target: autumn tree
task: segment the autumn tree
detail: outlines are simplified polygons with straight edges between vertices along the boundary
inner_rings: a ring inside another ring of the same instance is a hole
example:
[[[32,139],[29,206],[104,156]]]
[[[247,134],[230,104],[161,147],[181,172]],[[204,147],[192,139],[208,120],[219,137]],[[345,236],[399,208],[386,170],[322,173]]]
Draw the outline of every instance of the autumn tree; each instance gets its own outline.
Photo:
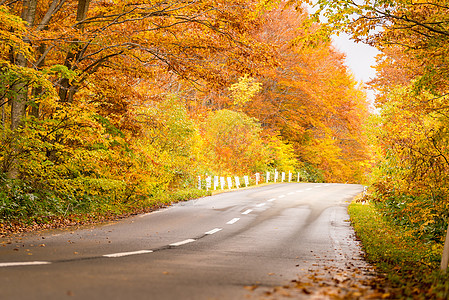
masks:
[[[210,168],[217,171],[221,174],[226,173],[243,175],[249,172],[263,171],[267,164],[268,156],[267,149],[262,140],[260,125],[253,119],[241,112],[237,112],[229,110],[218,110],[210,114],[203,125],[204,137],[207,151],[206,157],[210,162]]]
[[[132,95],[115,94],[104,97],[108,90],[115,90],[114,86],[108,85],[105,77],[111,77],[111,70],[115,70],[112,76],[129,86],[135,86],[140,81],[150,80],[157,72],[166,72],[174,74],[178,79],[217,87],[225,83],[227,72],[239,73],[249,69],[260,58],[268,57],[261,51],[261,44],[251,41],[246,29],[257,25],[256,13],[259,9],[258,2],[238,1],[218,3],[199,1],[165,1],[134,3],[123,1],[117,3],[81,1],[42,1],[32,0],[23,2],[4,2],[10,9],[20,15],[27,27],[27,33],[23,35],[23,40],[33,48],[33,55],[26,58],[18,52],[14,60],[17,65],[40,69],[58,65],[64,66],[66,70],[76,72],[76,77],[56,76],[51,79],[58,92],[59,100],[65,110],[76,104],[75,100],[77,93],[83,93],[80,97],[90,96],[99,108],[98,113],[105,117],[111,116],[116,125],[132,123],[122,117],[131,115],[126,112],[134,100]],[[38,101],[31,100],[28,104],[17,95],[12,101],[11,112],[13,126],[25,116],[25,106],[38,107]],[[30,94],[31,87],[15,87],[22,91],[21,98]],[[64,134],[55,135],[55,143],[64,143]],[[115,118],[117,108],[121,108],[119,120]]]
[[[182,186],[190,176],[195,175],[195,155],[198,151],[196,127],[184,109],[185,97],[179,97],[195,89],[213,94],[229,87],[233,79],[249,74],[261,64],[269,64],[272,59],[264,44],[253,39],[249,33],[250,29],[258,26],[258,12],[264,9],[262,1],[146,1],[138,3],[126,1],[120,2],[59,0],[21,1],[2,1],[0,24],[2,39],[6,41],[0,49],[2,61],[1,85],[3,114],[2,142],[0,152],[3,171],[0,178],[1,194],[8,204],[0,209],[1,214],[14,212],[10,208],[19,205],[17,201],[36,199],[52,214],[75,211],[90,211],[146,205],[151,197],[166,190]],[[174,103],[167,104],[167,96],[172,88],[178,87]],[[30,209],[25,213],[17,212],[23,216],[43,213],[38,209]],[[24,126],[9,126],[18,119]],[[187,102],[194,104],[196,100],[192,96]],[[4,174],[15,180],[6,180]],[[15,104],[23,105],[19,110]]]
[[[372,128],[378,150],[381,155],[374,183],[377,201],[386,207],[384,211],[400,223],[414,228],[422,237],[433,239],[442,239],[448,216],[447,200],[448,194],[446,188],[447,182],[446,173],[449,166],[446,153],[447,135],[448,65],[446,55],[448,50],[449,24],[449,8],[446,2],[437,0],[425,1],[356,1],[318,1],[316,19],[321,14],[326,16],[329,21],[325,28],[329,30],[343,30],[351,34],[355,40],[362,41],[375,46],[382,52],[378,59],[377,67],[378,75],[371,85],[380,91],[375,103],[380,111],[379,119]],[[446,270],[449,256],[449,234],[445,243],[446,254],[443,258],[441,267]]]
[[[301,13],[288,7],[282,7],[274,9],[265,15],[266,21],[264,26],[254,33],[257,38],[277,48],[279,67],[272,69],[268,69],[260,78],[264,90],[245,106],[245,112],[261,121],[264,129],[271,130],[273,134],[280,134],[283,139],[292,143],[303,166],[312,166],[323,171],[328,181],[361,181],[368,166],[368,159],[366,143],[361,132],[361,125],[367,114],[366,95],[344,65],[344,56],[336,51],[324,38],[314,48],[298,41],[305,34],[301,27],[309,20],[306,12]]]

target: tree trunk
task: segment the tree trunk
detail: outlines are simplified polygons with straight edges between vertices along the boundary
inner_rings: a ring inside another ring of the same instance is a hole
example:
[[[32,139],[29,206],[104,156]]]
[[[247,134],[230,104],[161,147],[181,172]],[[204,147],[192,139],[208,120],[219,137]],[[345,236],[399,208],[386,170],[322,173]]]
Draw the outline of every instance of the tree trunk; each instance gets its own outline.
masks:
[[[449,261],[449,223],[448,225],[444,246],[441,262],[441,266],[440,269],[444,272],[448,271],[447,270],[448,265]]]
[[[6,124],[6,111],[5,107],[7,103],[3,103],[2,108],[1,118],[3,134],[3,139],[6,135],[6,130],[5,132]],[[9,101],[8,102],[9,104]]]
[[[16,91],[16,96],[11,101],[11,122],[10,126],[13,133],[23,126],[23,119],[25,115],[28,96],[28,85],[24,82],[20,82],[11,87]],[[23,2],[22,19],[27,22],[28,27],[33,26],[36,12],[37,0],[24,0]],[[17,179],[19,174],[16,157],[21,151],[19,145],[13,143],[11,157],[10,167],[7,173],[7,177],[11,179]],[[21,54],[17,54],[14,61],[17,66],[27,67],[27,59]],[[25,36],[24,41],[29,42],[28,38]]]
[[[41,44],[38,49],[38,53],[41,58],[39,60],[36,66],[37,70],[42,70],[43,65],[44,67],[45,60],[45,56],[46,48],[45,44]],[[35,102],[31,107],[31,111],[30,114],[36,118],[39,118],[40,104]],[[38,87],[33,88],[32,93],[33,97],[37,99],[38,98],[40,97],[43,91],[42,87],[38,85]]]
[[[68,79],[63,78],[60,83],[59,88],[59,97],[61,102],[72,102],[74,95],[77,90],[76,86],[71,85]],[[78,60],[81,54],[81,44],[76,41],[74,49],[75,50],[71,50],[67,53],[64,65],[69,69],[76,69],[77,60]],[[77,15],[76,19],[77,23],[83,21],[86,17],[90,1],[91,0],[78,0]],[[75,27],[83,32],[83,24],[81,23]]]
[[[13,135],[17,135],[17,131],[22,127],[23,123],[23,119],[25,115],[28,92],[28,87],[25,82],[21,82],[16,84],[12,88],[16,94],[15,98],[11,99],[11,118],[10,127]],[[14,138],[11,145],[11,153],[9,159],[9,167],[7,173],[7,178],[12,179],[17,179],[19,176],[17,157],[21,150],[20,144],[19,146],[17,142],[17,138]],[[16,56],[16,63],[21,66],[26,65],[26,60],[24,56],[20,54]]]
[[[79,0],[78,5],[77,12],[77,16],[76,21],[79,22],[85,19],[87,14],[89,3],[90,5],[90,0]],[[83,28],[83,25],[82,24],[77,27],[81,29]]]

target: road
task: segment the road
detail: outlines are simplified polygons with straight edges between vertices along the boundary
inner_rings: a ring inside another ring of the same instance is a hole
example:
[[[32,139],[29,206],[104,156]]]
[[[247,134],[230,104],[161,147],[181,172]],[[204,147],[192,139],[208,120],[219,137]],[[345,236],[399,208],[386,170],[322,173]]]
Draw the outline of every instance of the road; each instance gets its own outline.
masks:
[[[84,227],[80,229],[57,230],[0,240],[0,299],[244,299],[252,294],[250,287],[268,288],[285,284],[301,275],[303,271],[317,266],[323,261],[344,261],[351,258],[354,243],[346,209],[349,201],[364,189],[361,185],[333,184],[283,183],[225,193],[177,204],[165,209],[97,226]]]

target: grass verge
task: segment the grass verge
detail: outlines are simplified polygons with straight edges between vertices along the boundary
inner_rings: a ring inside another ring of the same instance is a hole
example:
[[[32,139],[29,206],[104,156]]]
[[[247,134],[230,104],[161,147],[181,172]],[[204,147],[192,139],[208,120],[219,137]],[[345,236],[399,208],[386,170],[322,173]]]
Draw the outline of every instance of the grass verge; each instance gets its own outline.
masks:
[[[375,205],[352,202],[349,207],[349,212],[352,224],[358,237],[361,241],[366,256],[366,260],[376,266],[379,272],[384,273],[392,286],[392,299],[449,299],[449,275],[440,273],[439,267],[442,250],[442,245],[434,242],[426,242],[416,237],[408,230],[393,224],[376,209]]]

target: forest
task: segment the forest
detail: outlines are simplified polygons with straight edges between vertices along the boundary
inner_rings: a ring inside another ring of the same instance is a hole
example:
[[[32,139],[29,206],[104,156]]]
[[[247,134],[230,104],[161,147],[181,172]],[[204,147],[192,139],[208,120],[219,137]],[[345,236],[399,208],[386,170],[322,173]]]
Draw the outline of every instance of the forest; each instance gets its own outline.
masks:
[[[354,39],[374,46],[381,51],[377,58],[376,70],[378,75],[369,83],[377,92],[375,103],[377,113],[371,113],[366,126],[374,162],[369,181],[372,192],[371,197],[384,214],[394,220],[397,225],[410,229],[413,235],[427,241],[444,242],[449,214],[448,191],[448,171],[449,163],[448,134],[449,66],[447,57],[449,33],[449,6],[447,1],[434,0],[428,1],[404,1],[380,1],[373,3],[367,1],[360,5],[343,1],[334,8],[328,5],[333,1],[320,1],[320,13],[328,16],[329,22],[323,26],[323,32],[332,32],[342,30],[352,34]]]
[[[25,227],[58,226],[108,218],[147,210],[178,200],[201,196],[204,192],[195,188],[197,178],[206,174],[244,176],[266,171],[301,172],[304,181],[318,182],[362,183],[370,186],[370,199],[400,225],[407,227],[424,239],[443,242],[448,220],[448,84],[449,6],[442,0],[331,1],[209,0],[143,0],[139,2],[124,0],[1,0],[0,5],[0,103],[1,107],[0,182],[0,224],[2,233]],[[377,76],[367,85],[357,81],[345,63],[345,55],[334,48],[330,36],[345,31],[356,41],[372,45],[380,51],[376,66]],[[369,103],[366,88],[377,91],[375,102]],[[308,9],[314,3],[315,11]]]
[[[311,17],[302,6],[285,2],[235,0],[231,1],[188,0],[184,1],[153,1],[28,0],[0,2],[1,105],[2,109],[0,159],[0,218],[3,231],[13,230],[18,223],[32,226],[52,226],[132,213],[159,206],[172,200],[198,196],[202,193],[195,189],[196,177],[207,174],[240,176],[273,170],[302,172],[305,181],[362,182],[371,166],[370,150],[363,126],[369,112],[364,86],[358,83],[345,65],[344,58],[324,35],[311,44],[305,39],[309,34],[305,26]]]

